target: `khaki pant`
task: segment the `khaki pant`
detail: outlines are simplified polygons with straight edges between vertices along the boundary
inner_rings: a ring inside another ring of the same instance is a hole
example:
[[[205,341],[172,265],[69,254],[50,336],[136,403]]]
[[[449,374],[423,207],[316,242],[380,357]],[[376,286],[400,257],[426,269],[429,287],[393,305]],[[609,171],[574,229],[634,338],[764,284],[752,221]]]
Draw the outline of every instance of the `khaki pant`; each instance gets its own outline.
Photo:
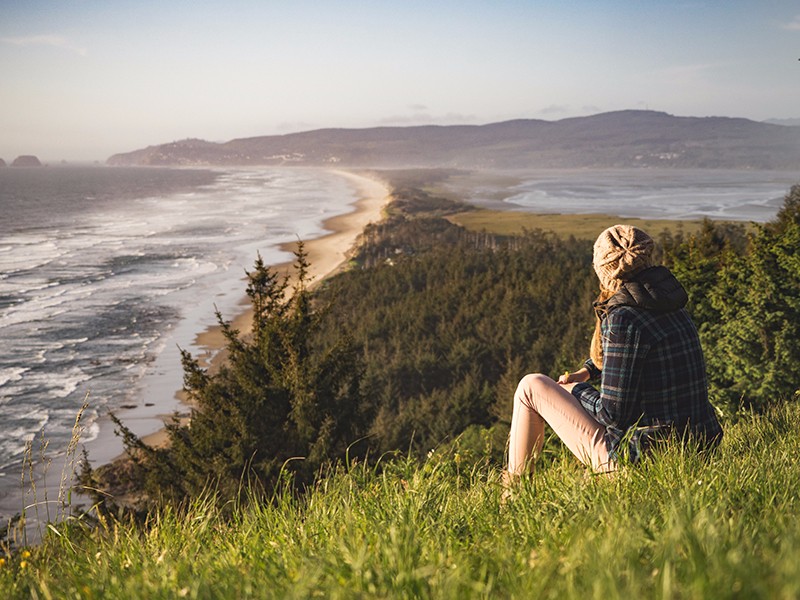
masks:
[[[597,472],[615,471],[616,465],[610,460],[604,439],[605,427],[590,415],[573,395],[549,377],[539,374],[528,374],[521,380],[515,393],[509,445],[508,471],[513,474],[520,474],[531,468],[534,460],[540,455],[544,440],[544,422],[548,424],[576,457]]]

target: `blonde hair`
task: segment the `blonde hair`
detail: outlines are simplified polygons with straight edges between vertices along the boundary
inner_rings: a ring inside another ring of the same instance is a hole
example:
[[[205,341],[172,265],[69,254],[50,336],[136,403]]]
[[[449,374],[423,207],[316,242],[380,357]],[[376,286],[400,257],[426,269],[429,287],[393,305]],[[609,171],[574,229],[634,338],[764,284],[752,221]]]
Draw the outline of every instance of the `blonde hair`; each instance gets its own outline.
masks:
[[[603,363],[602,336],[601,327],[601,322],[605,309],[604,305],[616,292],[616,290],[602,289],[602,287],[595,303],[595,329],[591,340],[589,356],[594,364],[598,369],[602,369]]]

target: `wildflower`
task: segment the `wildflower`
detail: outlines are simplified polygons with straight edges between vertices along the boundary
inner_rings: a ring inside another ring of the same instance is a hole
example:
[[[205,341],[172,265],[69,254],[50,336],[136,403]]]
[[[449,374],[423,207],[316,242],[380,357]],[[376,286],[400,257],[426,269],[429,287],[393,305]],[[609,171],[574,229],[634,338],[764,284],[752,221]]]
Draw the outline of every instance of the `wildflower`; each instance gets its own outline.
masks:
[[[528,560],[528,564],[529,568],[535,568],[540,559],[538,551],[534,548],[530,552]]]
[[[28,562],[25,560],[23,560],[19,563],[20,569],[26,569],[28,565]]]
[[[6,562],[6,559],[1,557],[0,558],[0,568],[4,567]]]
[[[24,559],[30,558],[31,554],[28,550],[25,550],[21,552],[21,557]]]

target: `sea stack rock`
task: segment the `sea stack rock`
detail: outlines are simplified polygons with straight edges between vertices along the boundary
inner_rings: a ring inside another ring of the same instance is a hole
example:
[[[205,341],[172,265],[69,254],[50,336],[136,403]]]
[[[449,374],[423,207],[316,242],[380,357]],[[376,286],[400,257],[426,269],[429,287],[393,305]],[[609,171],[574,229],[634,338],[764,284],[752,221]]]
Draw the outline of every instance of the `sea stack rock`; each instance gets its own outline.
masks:
[[[36,156],[30,155],[21,155],[13,161],[11,166],[16,167],[40,167],[43,165]]]
[[[0,168],[5,167],[7,166],[5,162],[1,157],[0,159]]]

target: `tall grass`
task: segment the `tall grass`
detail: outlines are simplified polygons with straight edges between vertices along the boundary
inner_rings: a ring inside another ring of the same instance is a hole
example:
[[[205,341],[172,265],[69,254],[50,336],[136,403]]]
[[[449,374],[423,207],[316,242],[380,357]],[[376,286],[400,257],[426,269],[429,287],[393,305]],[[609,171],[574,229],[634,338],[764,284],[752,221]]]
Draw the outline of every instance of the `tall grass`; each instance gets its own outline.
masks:
[[[88,393],[77,413],[67,447],[63,455],[62,469],[57,489],[48,484],[48,477],[53,461],[53,455],[48,452],[49,442],[42,427],[37,435],[26,441],[20,477],[20,512],[7,523],[0,523],[0,541],[7,546],[7,552],[13,546],[26,546],[42,539],[48,529],[55,532],[54,524],[60,523],[72,517],[72,491],[79,460],[77,456],[78,445],[84,430],[82,418],[89,404]],[[57,491],[57,497],[53,498],[50,494]]]
[[[729,427],[719,452],[705,460],[675,445],[637,467],[626,467],[613,476],[590,476],[565,452],[546,455],[534,476],[521,482],[504,504],[497,466],[464,464],[457,445],[420,463],[401,458],[372,468],[359,463],[328,473],[304,499],[279,494],[272,503],[248,503],[226,518],[207,497],[195,500],[181,510],[164,509],[151,515],[145,527],[105,519],[92,530],[71,519],[26,556],[11,556],[0,570],[0,587],[7,597],[112,598],[312,598],[578,598],[800,598],[800,469],[795,462],[800,453],[800,406],[788,403],[763,416],[750,416]]]

